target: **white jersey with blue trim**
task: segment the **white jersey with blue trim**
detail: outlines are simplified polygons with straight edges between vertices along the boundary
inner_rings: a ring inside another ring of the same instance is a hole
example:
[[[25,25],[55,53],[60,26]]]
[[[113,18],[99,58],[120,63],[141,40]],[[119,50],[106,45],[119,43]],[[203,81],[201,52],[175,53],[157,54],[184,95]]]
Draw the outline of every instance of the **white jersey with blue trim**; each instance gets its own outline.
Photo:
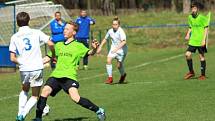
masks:
[[[42,56],[40,48],[40,43],[42,42],[47,43],[50,37],[45,34],[41,31],[40,30],[32,29],[27,26],[24,26],[19,28],[19,31],[12,36],[11,39],[9,47],[9,51],[14,53],[16,54],[19,65],[20,72],[21,71],[32,71],[39,70],[44,68],[42,60]]]
[[[119,46],[119,45],[122,41],[126,41],[126,35],[124,31],[120,26],[117,30],[118,31],[114,31],[113,28],[109,29],[105,37],[106,41],[110,36],[112,44],[111,45],[111,50]],[[119,52],[123,52],[127,51],[127,45],[125,45],[120,49],[119,49],[117,53]]]

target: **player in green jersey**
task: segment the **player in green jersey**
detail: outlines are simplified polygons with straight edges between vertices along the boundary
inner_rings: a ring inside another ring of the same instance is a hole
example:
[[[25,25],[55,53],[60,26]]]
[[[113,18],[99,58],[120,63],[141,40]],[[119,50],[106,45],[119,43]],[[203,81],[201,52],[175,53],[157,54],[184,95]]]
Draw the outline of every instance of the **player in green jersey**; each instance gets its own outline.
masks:
[[[192,13],[193,14],[189,15],[188,20],[189,28],[185,38],[187,40],[189,40],[188,47],[188,48],[185,55],[186,55],[187,64],[189,69],[189,72],[185,75],[184,79],[189,79],[195,76],[195,74],[193,68],[192,57],[192,53],[195,53],[197,49],[198,51],[201,64],[201,77],[200,75],[198,79],[200,80],[204,80],[206,79],[205,74],[206,66],[205,55],[204,55],[207,51],[206,44],[206,40],[208,29],[209,23],[207,17],[202,15],[198,13],[199,10],[198,3],[193,3],[191,7],[192,11]]]
[[[104,121],[105,119],[105,114],[104,109],[100,108],[89,100],[80,96],[78,92],[79,84],[77,81],[77,75],[76,68],[77,64],[80,60],[82,58],[86,55],[93,55],[97,52],[98,43],[95,41],[92,42],[92,51],[87,48],[81,43],[77,42],[74,38],[75,35],[78,29],[78,25],[72,22],[69,23],[67,23],[64,30],[64,34],[65,38],[67,38],[65,42],[59,42],[55,45],[57,61],[56,67],[50,76],[45,85],[42,91],[41,95],[37,104],[36,117],[33,121],[42,121],[42,113],[44,108],[46,104],[47,99],[49,95],[54,96],[62,89],[69,95],[74,102],[82,106],[83,107],[95,112],[96,113],[99,120],[100,121]],[[46,61],[47,63],[47,58]]]

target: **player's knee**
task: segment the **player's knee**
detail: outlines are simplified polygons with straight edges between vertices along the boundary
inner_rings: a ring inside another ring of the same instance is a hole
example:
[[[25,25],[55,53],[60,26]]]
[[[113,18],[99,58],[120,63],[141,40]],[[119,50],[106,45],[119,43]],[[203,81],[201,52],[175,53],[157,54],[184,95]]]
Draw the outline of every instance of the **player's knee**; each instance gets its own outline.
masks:
[[[29,92],[30,88],[30,85],[26,84],[23,84],[22,86],[22,90],[26,92]]]
[[[51,94],[52,90],[52,88],[48,86],[44,86],[44,88],[42,90],[41,96],[46,97],[47,97]]]
[[[185,56],[187,59],[191,59],[191,53],[190,52],[186,52],[185,55]]]
[[[205,61],[205,60],[204,56],[203,58],[200,58],[200,61]]]
[[[78,96],[71,96],[70,94],[71,99],[76,103],[78,103],[80,99],[80,97]]]
[[[117,66],[118,69],[120,69],[122,65],[121,63],[118,63]]]
[[[205,61],[205,59],[204,55],[199,55],[200,61]]]
[[[79,96],[78,92],[76,88],[70,88],[69,90],[69,94],[72,100],[76,103],[78,103],[80,99],[80,94]]]
[[[112,62],[112,61],[109,57],[107,60],[107,64],[111,64]]]

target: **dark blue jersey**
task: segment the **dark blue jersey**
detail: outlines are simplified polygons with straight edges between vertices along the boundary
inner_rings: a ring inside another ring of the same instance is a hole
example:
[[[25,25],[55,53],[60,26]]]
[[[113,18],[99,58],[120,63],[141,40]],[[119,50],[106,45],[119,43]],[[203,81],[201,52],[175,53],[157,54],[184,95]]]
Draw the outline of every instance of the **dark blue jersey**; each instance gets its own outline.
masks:
[[[55,19],[50,23],[51,33],[52,34],[51,37],[53,42],[56,43],[62,41],[64,41],[65,40],[63,32],[66,24],[66,22],[62,21],[62,24],[59,24],[57,20]]]
[[[81,16],[77,18],[75,22],[79,25],[79,29],[76,35],[76,39],[80,40],[79,39],[83,40],[87,39],[85,40],[89,39],[90,26],[91,24],[95,24],[95,20],[89,17],[90,16],[82,17]]]

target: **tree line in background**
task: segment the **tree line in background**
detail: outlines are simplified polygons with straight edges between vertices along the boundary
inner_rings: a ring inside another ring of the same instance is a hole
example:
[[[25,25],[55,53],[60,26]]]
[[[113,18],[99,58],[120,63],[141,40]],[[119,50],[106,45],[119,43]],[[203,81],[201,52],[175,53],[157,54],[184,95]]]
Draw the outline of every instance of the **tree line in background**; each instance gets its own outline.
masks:
[[[116,14],[116,10],[119,9],[133,9],[146,11],[155,10],[169,10],[174,11],[188,13],[190,8],[191,3],[195,1],[200,3],[201,7],[201,9],[206,10],[214,10],[215,8],[215,0],[53,0],[54,4],[55,3],[63,4],[67,9],[101,9],[103,14],[105,15],[109,15]]]
[[[180,12],[187,13],[189,12],[191,3],[195,1],[200,3],[201,7],[201,9],[206,10],[215,10],[215,0],[34,0],[35,1],[33,2],[42,1],[52,1],[57,4],[62,4],[65,8],[70,9],[87,9],[92,10],[90,9],[96,10],[100,10],[103,15],[110,15],[117,14],[118,10],[127,10],[148,11],[153,11],[168,10]],[[15,1],[15,0],[0,0],[0,4],[2,2]],[[29,0],[29,1],[33,1],[33,0]]]

